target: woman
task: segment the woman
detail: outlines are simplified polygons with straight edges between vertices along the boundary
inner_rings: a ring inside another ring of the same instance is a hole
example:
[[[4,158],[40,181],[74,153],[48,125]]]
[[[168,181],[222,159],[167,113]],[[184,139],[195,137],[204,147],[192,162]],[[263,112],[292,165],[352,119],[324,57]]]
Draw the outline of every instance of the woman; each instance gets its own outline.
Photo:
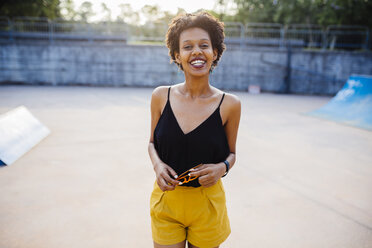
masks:
[[[156,176],[156,181],[150,202],[154,247],[184,248],[188,242],[188,247],[218,247],[230,235],[230,227],[226,209],[224,188],[220,179],[227,174],[234,164],[236,159],[235,150],[241,107],[239,99],[235,96],[224,92],[210,85],[209,80],[210,73],[217,64],[225,48],[223,28],[223,24],[206,12],[195,14],[187,14],[178,16],[171,21],[166,37],[166,41],[172,61],[178,65],[185,75],[185,82],[169,87],[158,87],[152,92],[151,107],[151,135],[149,145],[149,153]],[[196,169],[189,170],[198,165]],[[180,176],[185,171],[184,176]]]

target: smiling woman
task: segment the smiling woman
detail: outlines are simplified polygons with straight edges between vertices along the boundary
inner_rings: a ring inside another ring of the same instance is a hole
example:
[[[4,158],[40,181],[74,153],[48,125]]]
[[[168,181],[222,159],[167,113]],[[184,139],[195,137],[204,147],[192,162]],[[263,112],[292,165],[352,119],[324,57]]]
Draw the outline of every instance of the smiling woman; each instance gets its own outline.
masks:
[[[185,77],[185,82],[169,87],[160,86],[153,91],[151,102],[151,129],[149,147],[149,153],[156,176],[156,180],[150,202],[150,207],[154,247],[184,248],[188,243],[188,247],[218,247],[230,235],[230,226],[226,206],[225,193],[221,180],[234,165],[236,158],[235,152],[237,135],[240,118],[241,106],[240,101],[235,95],[226,93],[210,85],[209,80],[210,73],[218,63],[225,48],[224,39],[223,24],[206,12],[194,14],[186,14],[178,16],[172,20],[167,33],[166,40],[171,60],[183,70]]]
[[[224,38],[224,30],[223,24],[216,19],[216,23],[208,21],[215,18],[203,11],[203,15],[208,18],[196,18],[189,14],[186,14],[190,20],[195,19],[187,23],[182,23],[181,16],[176,17],[173,21],[173,23],[168,30],[166,42],[169,49],[169,54],[171,57],[171,61],[179,65],[181,69],[183,69],[182,65],[177,60],[176,55],[179,55],[180,50],[181,46],[183,51],[188,49],[191,50],[191,44],[192,40],[183,39],[189,35],[179,31],[184,30],[186,33],[188,28],[196,28],[200,31],[194,31],[200,33],[195,35],[200,35],[205,37],[200,37],[200,41],[204,43],[202,48],[213,48],[213,52],[216,52],[215,57],[212,64],[211,71],[216,66],[222,54],[225,49]],[[183,34],[182,40],[180,39]],[[188,33],[191,31],[189,29]]]

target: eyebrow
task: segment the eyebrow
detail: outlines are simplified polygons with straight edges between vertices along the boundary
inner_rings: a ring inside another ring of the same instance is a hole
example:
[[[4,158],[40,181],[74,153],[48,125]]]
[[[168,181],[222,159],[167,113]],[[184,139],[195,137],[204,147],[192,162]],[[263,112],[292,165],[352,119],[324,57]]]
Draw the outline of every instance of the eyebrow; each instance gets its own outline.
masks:
[[[205,38],[203,39],[199,39],[202,41],[210,41],[210,40]],[[184,41],[182,42],[184,43],[189,42],[193,40],[186,40]]]

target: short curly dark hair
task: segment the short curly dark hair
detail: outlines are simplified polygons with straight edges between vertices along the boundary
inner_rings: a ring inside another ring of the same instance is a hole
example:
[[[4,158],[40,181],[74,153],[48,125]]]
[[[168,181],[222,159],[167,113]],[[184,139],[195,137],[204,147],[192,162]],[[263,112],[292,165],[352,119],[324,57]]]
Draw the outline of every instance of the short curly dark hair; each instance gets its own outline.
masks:
[[[172,19],[167,32],[166,37],[166,44],[169,50],[169,54],[171,58],[171,62],[173,62],[179,66],[183,70],[182,66],[176,61],[175,52],[179,53],[180,48],[179,43],[180,35],[184,30],[195,27],[200,28],[206,31],[209,35],[211,39],[212,48],[217,50],[217,58],[213,61],[211,71],[218,63],[222,54],[226,47],[224,43],[224,24],[216,18],[207,12],[203,11],[195,14],[181,14]]]

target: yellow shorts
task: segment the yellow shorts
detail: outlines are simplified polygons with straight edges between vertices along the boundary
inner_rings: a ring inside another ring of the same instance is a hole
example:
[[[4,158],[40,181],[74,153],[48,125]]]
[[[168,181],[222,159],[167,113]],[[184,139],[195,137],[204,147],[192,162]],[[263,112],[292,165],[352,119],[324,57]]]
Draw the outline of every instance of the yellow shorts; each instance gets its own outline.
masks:
[[[150,209],[153,241],[161,245],[169,245],[178,243],[187,240],[195,246],[205,248],[218,246],[227,239],[231,231],[227,213],[225,195],[221,179],[216,184],[210,187],[206,188],[202,186],[197,188],[177,186],[175,190],[163,192],[155,182],[150,201]]]

